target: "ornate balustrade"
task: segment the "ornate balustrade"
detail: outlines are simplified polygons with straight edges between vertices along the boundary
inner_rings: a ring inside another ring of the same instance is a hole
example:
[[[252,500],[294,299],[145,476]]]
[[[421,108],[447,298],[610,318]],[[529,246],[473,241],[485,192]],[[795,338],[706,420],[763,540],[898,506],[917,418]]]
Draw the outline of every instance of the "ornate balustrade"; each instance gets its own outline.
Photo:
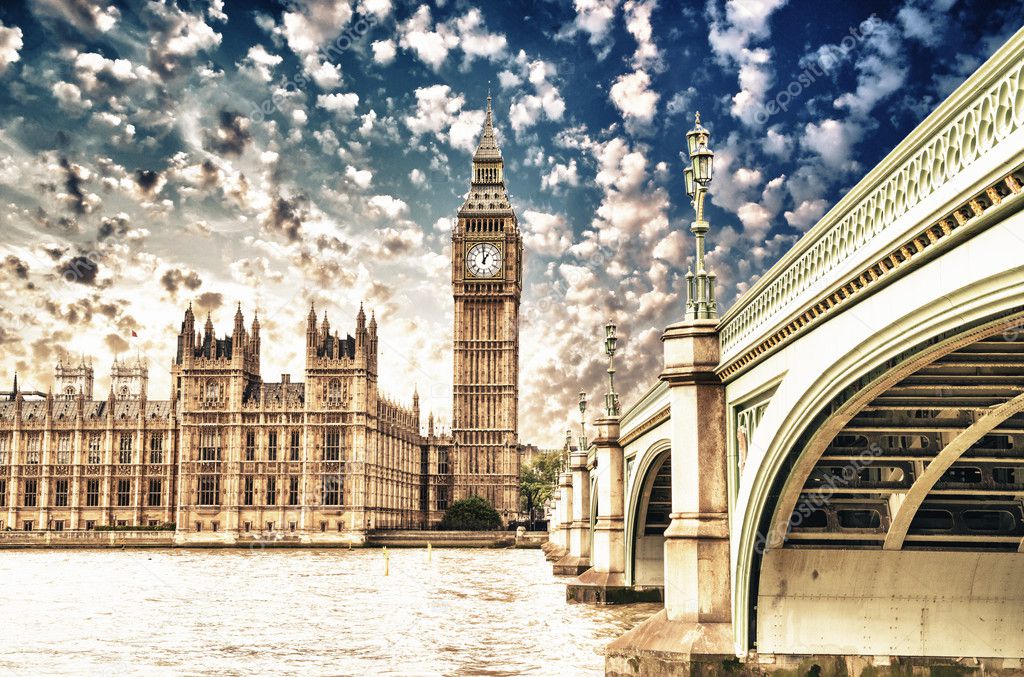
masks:
[[[868,287],[875,280],[870,274],[858,285],[855,277],[840,284],[842,275],[849,275],[862,257],[866,275],[888,251],[882,250],[903,236],[904,222],[888,232],[908,212],[936,194],[1007,137],[1024,127],[1024,32],[1023,28],[835,205],[793,248],[729,309],[720,322],[723,376],[738,372],[740,363],[748,365],[807,324],[799,319],[809,313],[810,321]],[[898,250],[894,264],[917,253],[913,245],[901,255]],[[983,189],[997,205],[1002,188]],[[951,227],[962,224],[956,209],[949,214]],[[922,248],[935,241],[923,231]],[[941,220],[926,227],[942,233]],[[1014,177],[1006,184],[1013,187]]]

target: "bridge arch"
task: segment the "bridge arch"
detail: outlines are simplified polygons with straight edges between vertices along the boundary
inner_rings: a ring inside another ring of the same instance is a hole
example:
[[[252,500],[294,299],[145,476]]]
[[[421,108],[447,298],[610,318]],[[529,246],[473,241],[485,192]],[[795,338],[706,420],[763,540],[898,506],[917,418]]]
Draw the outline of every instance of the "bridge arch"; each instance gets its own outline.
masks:
[[[667,517],[671,499],[671,447],[669,439],[662,439],[653,443],[640,457],[631,486],[632,490],[627,502],[626,549],[626,579],[628,584],[639,587],[658,587],[664,585],[664,536],[660,533],[648,533],[655,525],[649,521],[652,516],[650,501],[656,483],[664,483],[667,475],[669,493],[668,497],[669,505],[659,510],[658,525],[664,524],[661,533],[668,525]]]
[[[947,355],[987,339],[1024,321],[1024,287],[1018,267],[963,286],[921,305],[905,315],[886,318],[883,327],[870,327],[859,346],[830,363],[810,365],[800,373],[787,373],[778,390],[783,395],[772,399],[749,447],[761,451],[759,462],[748,463],[740,482],[737,516],[742,522],[733,546],[734,572],[734,617],[737,629],[737,649],[747,650],[755,638],[762,640],[755,608],[762,614],[779,600],[761,588],[763,580],[779,573],[779,558],[770,554],[785,549],[797,503],[817,470],[821,479],[819,460],[830,444],[852,419],[877,397]],[[886,539],[890,550],[898,550],[904,543],[886,533],[895,518],[901,531],[914,521],[911,512],[900,513],[898,507],[876,503],[877,511],[866,505],[855,514],[856,534],[846,536],[849,545],[833,543],[829,546],[853,553],[855,548],[882,550]],[[884,478],[897,498],[892,504],[912,499],[919,507],[928,493],[922,484],[911,493],[908,488],[923,475],[921,466],[887,465],[891,473]],[[823,511],[813,516],[807,543],[815,543],[814,527],[827,530],[836,526],[836,512]],[[1006,401],[1004,415],[1014,416],[1024,403]],[[764,641],[758,641],[759,651],[768,648]],[[922,557],[921,553],[908,553],[906,557]],[[938,467],[930,474],[933,484]],[[921,443],[909,440],[910,447]],[[810,357],[806,347],[801,354]]]

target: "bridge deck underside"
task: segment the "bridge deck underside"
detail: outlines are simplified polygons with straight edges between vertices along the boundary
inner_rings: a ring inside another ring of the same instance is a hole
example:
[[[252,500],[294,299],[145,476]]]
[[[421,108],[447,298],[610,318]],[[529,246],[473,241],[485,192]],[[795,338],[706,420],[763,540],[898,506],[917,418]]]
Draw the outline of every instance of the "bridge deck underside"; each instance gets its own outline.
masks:
[[[867,404],[831,441],[805,483],[790,520],[785,547],[830,546],[899,549],[971,549],[1016,551],[1024,548],[1024,412],[1024,334],[1003,332],[945,355],[907,377]]]

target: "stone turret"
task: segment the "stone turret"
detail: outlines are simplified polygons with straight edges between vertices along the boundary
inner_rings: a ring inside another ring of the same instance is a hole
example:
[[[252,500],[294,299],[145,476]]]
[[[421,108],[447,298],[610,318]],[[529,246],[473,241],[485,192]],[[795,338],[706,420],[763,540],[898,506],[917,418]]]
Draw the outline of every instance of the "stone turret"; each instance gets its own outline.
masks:
[[[148,382],[148,362],[139,357],[134,360],[121,361],[115,357],[111,370],[111,388],[120,400],[144,400],[147,394]]]
[[[82,357],[77,364],[70,362],[65,362],[63,358],[59,359],[54,371],[54,383],[57,397],[64,399],[71,399],[80,395],[85,395],[88,399],[92,399],[94,386],[94,372],[91,364]]]

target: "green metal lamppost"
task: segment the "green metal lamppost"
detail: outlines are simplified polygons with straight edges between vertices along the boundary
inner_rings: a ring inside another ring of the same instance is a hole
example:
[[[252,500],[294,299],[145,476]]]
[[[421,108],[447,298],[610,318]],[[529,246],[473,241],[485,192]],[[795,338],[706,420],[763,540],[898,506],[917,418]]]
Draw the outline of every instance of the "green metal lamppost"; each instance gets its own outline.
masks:
[[[581,416],[581,426],[580,451],[585,451],[587,448],[587,439],[585,431],[585,413],[587,405],[587,397],[585,392],[581,391],[579,394],[579,409]]]
[[[608,418],[618,417],[619,413],[619,407],[618,398],[614,386],[614,376],[615,370],[613,361],[617,346],[616,327],[615,323],[610,319],[605,327],[606,332],[605,343],[605,351],[609,359],[609,363],[607,371],[609,376],[609,391],[605,397],[605,402],[606,414]]]
[[[691,320],[713,319],[717,317],[717,307],[715,299],[715,275],[705,269],[705,236],[709,229],[709,224],[704,218],[704,203],[712,177],[714,152],[708,147],[710,134],[701,124],[699,111],[695,117],[695,127],[686,134],[688,154],[691,164],[684,169],[686,189],[695,209],[696,217],[690,228],[696,239],[695,270],[688,270],[686,277],[687,287],[686,319]]]

